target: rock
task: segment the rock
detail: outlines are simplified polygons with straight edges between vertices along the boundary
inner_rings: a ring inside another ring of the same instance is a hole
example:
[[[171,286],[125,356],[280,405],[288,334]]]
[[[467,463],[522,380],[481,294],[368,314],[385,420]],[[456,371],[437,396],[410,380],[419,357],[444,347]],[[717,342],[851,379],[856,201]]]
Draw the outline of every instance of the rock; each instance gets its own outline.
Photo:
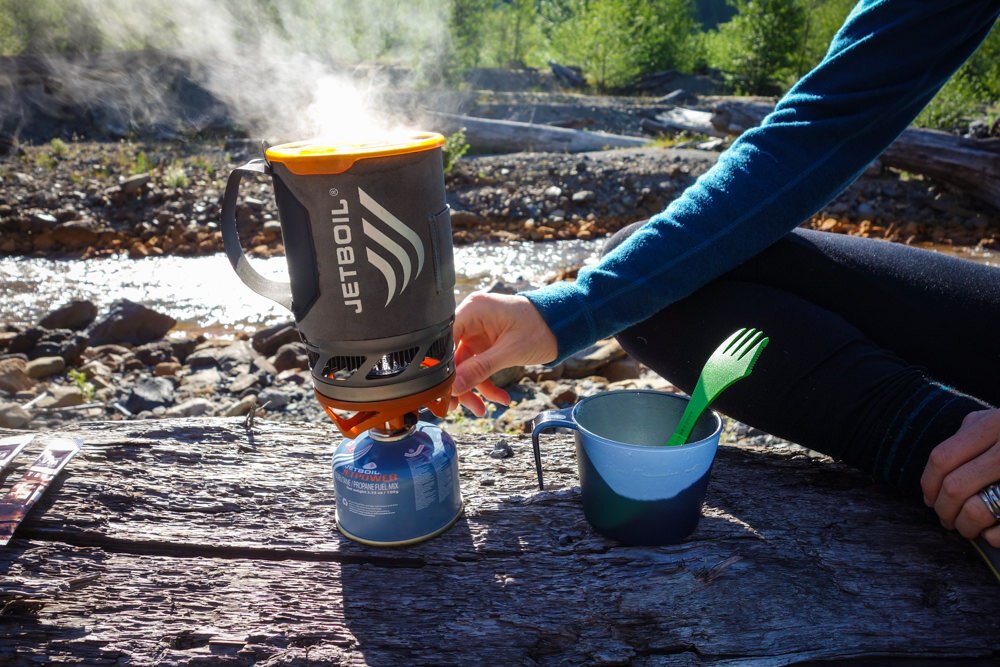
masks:
[[[300,385],[306,385],[312,383],[311,373],[307,370],[289,369],[278,373],[275,379],[278,383],[290,383]]]
[[[606,378],[610,383],[641,378],[642,366],[638,361],[631,357],[626,356],[620,359],[610,362],[601,369],[600,374]]]
[[[544,197],[551,199],[558,199],[562,194],[562,190],[559,186],[553,185],[544,190]]]
[[[564,361],[564,377],[571,379],[584,378],[598,373],[600,369],[615,360],[624,357],[625,353],[615,338],[610,338],[598,342],[572,356]]]
[[[186,364],[193,369],[216,367],[228,372],[238,366],[249,364],[253,356],[250,346],[246,341],[236,341],[234,342],[224,342],[221,347],[217,342],[204,343],[187,357]]]
[[[96,360],[92,360],[80,366],[79,370],[83,373],[87,380],[102,379],[109,379],[112,373],[111,369],[106,365],[100,361]]]
[[[31,231],[38,232],[54,228],[58,223],[58,221],[52,214],[41,212],[30,213],[28,217]]]
[[[226,417],[232,417],[245,415],[257,407],[257,397],[251,394],[240,399],[240,400],[224,409],[221,414]]]
[[[232,381],[227,388],[230,393],[237,394],[241,394],[245,391],[257,385],[259,379],[257,375],[253,373],[243,373]]]
[[[8,353],[26,353],[31,350],[46,331],[45,329],[38,327],[33,327],[17,333],[8,345]]]
[[[493,283],[490,287],[485,290],[486,292],[491,293],[510,295],[514,295],[517,294],[517,289],[501,281],[498,281]]]
[[[304,369],[309,368],[309,360],[304,343],[290,343],[281,346],[278,350],[273,363],[275,369],[279,372],[291,369]]]
[[[254,350],[267,357],[272,356],[281,346],[286,344],[300,341],[300,336],[292,323],[283,323],[256,332],[251,339],[251,344]]]
[[[570,405],[576,402],[580,398],[573,384],[559,384],[552,388],[548,393],[552,400],[556,405],[561,407]]]
[[[250,372],[256,375],[264,384],[269,384],[278,373],[278,371],[270,361],[264,357],[256,354],[250,362]]]
[[[213,402],[205,398],[198,397],[186,401],[180,404],[167,409],[165,413],[166,417],[197,417],[211,415],[214,411],[214,407]]]
[[[539,382],[547,380],[558,380],[563,377],[565,366],[561,363],[553,367],[541,365],[533,365],[525,367],[524,372],[524,376]]]
[[[875,208],[865,201],[857,207],[856,212],[858,217],[866,219],[871,219],[875,214]]]
[[[173,352],[173,356],[183,364],[189,355],[200,345],[206,341],[204,335],[200,334],[195,337],[177,340],[173,338],[170,342]]]
[[[150,173],[141,173],[129,177],[122,181],[120,185],[121,191],[127,194],[133,194],[137,192],[149,183],[151,179]]]
[[[646,389],[671,393],[684,393],[668,381],[656,375],[652,375],[647,377],[627,380],[623,380],[608,384],[605,388],[606,391],[635,390],[642,390]]]
[[[137,382],[125,402],[126,409],[133,413],[137,413],[169,405],[174,399],[174,385],[170,380],[162,377],[146,377]]]
[[[51,356],[47,357],[40,357],[29,361],[26,365],[25,371],[29,377],[37,379],[51,376],[63,372],[66,368],[66,362],[61,356]]]
[[[257,402],[261,407],[265,407],[269,410],[280,411],[295,399],[297,395],[274,388],[267,388],[259,393],[257,397]]]
[[[74,300],[49,312],[39,322],[38,326],[47,329],[67,329],[77,331],[85,329],[96,319],[97,308],[92,302],[84,300]]]
[[[97,241],[100,235],[100,229],[95,222],[84,220],[72,220],[59,225],[52,232],[52,237],[55,242],[67,248],[81,248],[92,245]]]
[[[24,427],[32,420],[32,415],[19,405],[15,403],[0,403],[0,427],[14,429],[19,429]]]
[[[28,375],[26,370],[27,364],[23,359],[9,358],[0,360],[0,390],[4,391],[10,394],[16,394],[17,392],[31,389],[35,384],[34,380]]]
[[[77,365],[81,359],[83,351],[87,348],[89,340],[85,334],[66,329],[46,330],[29,353],[29,357],[34,358],[57,356],[62,357],[68,365]]]
[[[489,454],[490,457],[496,459],[504,459],[513,457],[514,453],[513,449],[511,448],[506,439],[502,437],[496,441],[493,448]]]
[[[140,345],[160,339],[177,323],[173,318],[128,300],[123,299],[114,303],[106,316],[91,326],[88,331],[91,345],[100,345],[110,343],[126,343]]]
[[[500,370],[489,378],[495,386],[502,388],[511,385],[519,381],[525,374],[525,370],[523,366],[516,366]]]
[[[531,431],[533,419],[542,411],[555,409],[556,405],[544,394],[536,394],[532,397],[527,397],[514,403],[496,419],[496,425],[500,430],[527,433]]]
[[[596,194],[592,191],[586,190],[574,192],[571,198],[573,203],[580,204],[590,202],[596,200]]]
[[[155,366],[161,362],[176,361],[173,355],[173,347],[168,341],[160,340],[136,347],[132,352],[147,366]]]
[[[39,408],[46,409],[77,406],[75,405],[81,405],[86,401],[86,397],[83,391],[79,387],[73,386],[66,386],[52,385],[47,390],[48,395],[38,401],[35,405]]]
[[[480,216],[470,211],[462,210],[458,210],[453,208],[450,212],[450,220],[452,229],[465,229],[474,228],[484,223],[484,219]]]
[[[190,393],[203,392],[214,392],[216,388],[222,380],[222,376],[217,368],[212,367],[200,370],[180,378],[180,385],[185,391]]]
[[[171,377],[176,375],[182,367],[180,363],[175,361],[162,361],[164,362],[157,363],[154,368],[154,376],[161,377]]]

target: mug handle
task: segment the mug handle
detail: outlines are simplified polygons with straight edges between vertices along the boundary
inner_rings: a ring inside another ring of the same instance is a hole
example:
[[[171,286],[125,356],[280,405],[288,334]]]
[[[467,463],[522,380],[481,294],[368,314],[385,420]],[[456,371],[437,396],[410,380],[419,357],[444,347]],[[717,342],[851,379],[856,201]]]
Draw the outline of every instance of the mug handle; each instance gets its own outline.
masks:
[[[253,291],[277,303],[287,309],[292,311],[292,299],[291,286],[289,282],[274,281],[264,277],[251,266],[241,246],[235,216],[239,187],[244,175],[271,175],[270,167],[264,159],[255,159],[231,171],[228,181],[222,205],[221,228],[225,252],[238,277]]]
[[[543,430],[552,428],[563,427],[577,429],[577,425],[572,417],[573,406],[560,409],[544,411],[533,419],[532,440],[539,490],[544,490],[542,473],[539,436]]]

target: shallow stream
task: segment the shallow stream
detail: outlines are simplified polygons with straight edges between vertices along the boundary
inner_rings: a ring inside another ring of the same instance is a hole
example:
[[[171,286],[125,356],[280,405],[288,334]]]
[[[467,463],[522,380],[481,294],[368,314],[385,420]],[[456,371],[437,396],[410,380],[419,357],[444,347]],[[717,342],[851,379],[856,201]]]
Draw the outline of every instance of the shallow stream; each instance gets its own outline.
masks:
[[[51,309],[76,298],[93,301],[101,314],[116,300],[126,298],[172,316],[178,321],[177,330],[205,330],[219,334],[232,334],[241,330],[254,331],[260,327],[291,319],[290,313],[247,288],[236,276],[224,254],[196,257],[152,257],[144,259],[108,258],[85,260],[55,260],[38,258],[0,257],[0,324],[34,324]],[[541,285],[557,271],[578,266],[596,258],[603,241],[574,241],[543,243],[522,242],[460,246],[455,249],[457,302],[474,290],[487,287],[498,280],[517,288]],[[271,278],[287,280],[285,257],[252,261],[258,271]]]
[[[112,258],[85,260],[55,260],[38,258],[0,257],[0,324],[34,325],[49,310],[76,298],[94,301],[100,314],[114,301],[125,297],[172,316],[178,321],[177,331],[203,330],[220,335],[230,335],[291,319],[291,315],[272,302],[252,292],[240,282],[223,254],[198,257],[152,257],[144,259]],[[524,242],[479,244],[456,247],[456,301],[499,280],[519,289],[542,284],[557,271],[595,261],[604,240],[586,241],[575,240],[543,243]],[[938,246],[932,249],[1000,267],[1000,253]],[[252,261],[257,270],[271,278],[287,280],[284,257]]]

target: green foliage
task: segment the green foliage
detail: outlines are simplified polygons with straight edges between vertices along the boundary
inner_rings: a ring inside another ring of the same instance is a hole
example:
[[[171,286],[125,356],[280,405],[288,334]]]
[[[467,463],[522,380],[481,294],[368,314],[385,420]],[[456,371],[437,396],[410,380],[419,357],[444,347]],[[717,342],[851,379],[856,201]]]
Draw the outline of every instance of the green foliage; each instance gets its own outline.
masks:
[[[61,158],[66,156],[68,152],[68,146],[61,138],[53,138],[50,142],[50,147],[49,151],[52,156]]]
[[[190,159],[191,166],[204,172],[210,178],[214,176],[216,171],[215,165],[206,157],[198,155]]]
[[[50,52],[81,53],[101,50],[103,43],[102,32],[82,0],[0,0],[0,55],[11,55],[21,53],[46,53]]]
[[[453,66],[462,69],[480,66],[482,59],[482,50],[481,46],[485,37],[485,19],[492,5],[492,0],[453,0],[451,13],[449,19],[449,29],[451,36],[451,57]]]
[[[737,15],[708,36],[707,43],[709,63],[723,72],[734,89],[741,94],[776,94],[782,92],[792,81],[797,73],[805,32],[807,13],[803,0],[732,0],[738,10]]]
[[[88,402],[92,399],[95,393],[95,387],[88,379],[85,373],[77,369],[71,369],[67,372],[67,376],[84,395],[84,400]]]
[[[446,137],[443,148],[444,166],[445,173],[450,173],[459,160],[466,154],[470,147],[466,139],[465,129],[463,128]]]
[[[540,64],[542,60],[543,37],[538,14],[536,10],[534,0],[509,0],[505,2],[495,3],[492,9],[483,16],[483,23],[481,64],[485,66],[512,68],[521,68]]]
[[[564,64],[580,66],[590,82],[601,91],[632,84],[643,73],[672,68],[690,72],[698,61],[696,31],[692,3],[688,0],[578,0],[570,17],[552,29],[552,49],[557,60]]]
[[[984,113],[992,115],[1000,114],[1000,30],[995,27],[977,51],[939,92],[914,123],[919,126],[944,130],[964,130],[970,121]]]
[[[163,181],[167,186],[175,188],[186,188],[189,184],[189,179],[185,170],[182,166],[173,166],[167,169],[163,177]]]
[[[133,162],[129,165],[128,170],[130,174],[134,175],[149,172],[154,166],[147,155],[144,151],[140,151],[135,157]]]
[[[803,36],[796,64],[796,78],[801,77],[821,61],[825,55],[833,38],[856,3],[856,0],[812,0],[806,4],[807,13]]]

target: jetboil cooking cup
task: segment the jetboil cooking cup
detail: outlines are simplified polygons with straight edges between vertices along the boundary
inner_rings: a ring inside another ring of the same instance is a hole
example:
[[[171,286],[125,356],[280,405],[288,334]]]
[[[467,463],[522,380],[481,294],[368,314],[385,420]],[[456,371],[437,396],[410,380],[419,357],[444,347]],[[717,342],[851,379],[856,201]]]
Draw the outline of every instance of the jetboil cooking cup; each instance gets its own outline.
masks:
[[[655,391],[611,391],[587,397],[572,407],[540,413],[534,420],[532,436],[539,487],[543,488],[539,436],[546,428],[563,427],[574,429],[584,512],[588,522],[601,534],[624,543],[639,545],[664,545],[680,542],[694,531],[699,521],[702,503],[722,429],[722,419],[713,411],[706,411],[696,424],[689,443],[681,446],[665,446],[684,411],[688,398]]]
[[[451,329],[454,313],[454,268],[449,211],[445,198],[442,155],[443,137],[435,133],[412,133],[377,142],[335,145],[307,141],[268,147],[264,159],[253,160],[231,172],[223,201],[222,229],[225,251],[238,276],[253,290],[291,310],[308,351],[317,397],[343,433],[353,436],[375,426],[381,427],[423,406],[444,417],[454,368]],[[263,174],[272,177],[291,283],[268,280],[251,267],[241,247],[236,218],[239,185],[243,177]]]

